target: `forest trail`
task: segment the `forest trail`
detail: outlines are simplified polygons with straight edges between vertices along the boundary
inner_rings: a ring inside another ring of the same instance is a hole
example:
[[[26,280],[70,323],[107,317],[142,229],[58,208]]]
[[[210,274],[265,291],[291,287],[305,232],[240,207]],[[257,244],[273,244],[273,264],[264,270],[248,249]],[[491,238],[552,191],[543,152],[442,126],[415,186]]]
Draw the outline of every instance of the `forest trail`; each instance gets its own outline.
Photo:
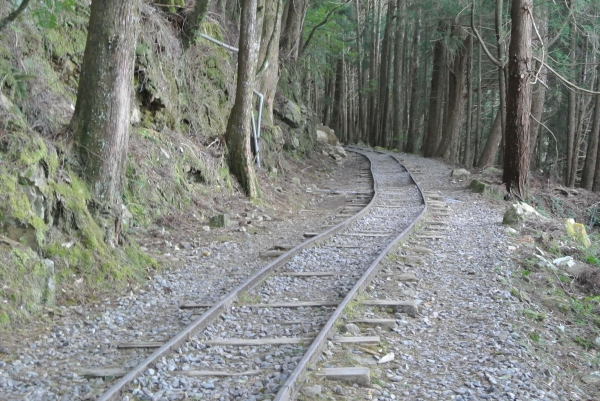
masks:
[[[420,280],[414,284],[388,280],[374,281],[367,291],[367,297],[391,299],[399,292],[410,293],[422,306],[420,316],[397,315],[397,326],[362,329],[382,338],[382,351],[394,352],[395,360],[378,366],[369,354],[351,354],[353,364],[366,364],[376,373],[370,386],[358,387],[337,382],[309,382],[303,391],[304,397],[317,391],[334,399],[456,399],[543,399],[586,400],[598,397],[595,381],[597,376],[591,364],[595,351],[584,351],[570,339],[578,328],[548,313],[540,320],[545,308],[534,300],[522,300],[517,295],[519,266],[513,261],[518,248],[528,244],[508,237],[501,221],[506,204],[471,192],[467,187],[469,181],[451,178],[451,166],[439,161],[402,154],[398,156],[411,171],[424,190],[447,203],[451,210],[442,239],[433,240],[413,238],[408,245],[429,248],[433,253],[421,255],[420,262],[404,260],[400,246],[384,262],[384,268],[395,272],[413,274]],[[88,310],[80,306],[58,309],[50,328],[33,324],[31,330],[20,331],[18,338],[3,339],[0,384],[10,399],[86,399],[92,396],[99,379],[85,379],[81,373],[115,351],[111,344],[91,340],[93,332],[119,333],[121,327],[139,325],[139,331],[145,330],[141,322],[129,321],[129,314],[172,308],[183,298],[200,290],[217,297],[229,288],[234,274],[261,262],[258,255],[276,242],[289,242],[339,207],[339,199],[312,192],[307,199],[304,190],[287,202],[304,199],[306,209],[280,208],[281,214],[255,214],[250,225],[205,232],[199,227],[150,234],[145,245],[172,262],[174,267],[149,281],[146,286],[116,300],[100,300]],[[210,385],[197,387],[186,382],[175,386],[163,375],[166,385],[162,394],[170,400],[212,396]],[[350,186],[356,174],[342,166],[319,183],[302,183],[311,187]],[[155,340],[162,340],[167,330],[163,323],[152,331]],[[175,355],[165,360],[162,369],[181,363]],[[183,311],[172,321],[193,319],[192,312]],[[96,347],[95,356],[86,356],[78,350]],[[340,345],[334,345],[330,352],[339,352]],[[236,399],[233,392],[228,399]]]

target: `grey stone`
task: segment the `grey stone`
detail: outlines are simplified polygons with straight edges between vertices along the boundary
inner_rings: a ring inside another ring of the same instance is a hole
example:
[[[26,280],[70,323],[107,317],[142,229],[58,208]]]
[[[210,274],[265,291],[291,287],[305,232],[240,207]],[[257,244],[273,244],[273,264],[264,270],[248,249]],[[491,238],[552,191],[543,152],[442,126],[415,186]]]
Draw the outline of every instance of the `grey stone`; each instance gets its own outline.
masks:
[[[503,224],[510,225],[518,224],[522,222],[537,219],[541,219],[543,218],[534,208],[527,204],[522,202],[517,203],[513,204],[508,208],[504,214],[503,219]]]
[[[226,214],[220,214],[210,218],[210,222],[209,223],[211,227],[218,227],[220,228],[224,227],[228,227],[230,224],[230,220],[228,215]]]
[[[46,270],[46,274],[44,294],[43,298],[45,303],[48,304],[53,305],[55,302],[56,289],[55,282],[55,270],[54,266],[55,266],[53,261],[49,259],[43,259],[42,262]]]
[[[464,177],[470,175],[470,172],[465,169],[454,169],[453,171],[452,169],[451,175],[452,177],[457,178]]]
[[[360,329],[356,324],[350,323],[348,324],[347,324],[343,327],[345,331],[354,335],[359,335],[361,334],[361,330]]]

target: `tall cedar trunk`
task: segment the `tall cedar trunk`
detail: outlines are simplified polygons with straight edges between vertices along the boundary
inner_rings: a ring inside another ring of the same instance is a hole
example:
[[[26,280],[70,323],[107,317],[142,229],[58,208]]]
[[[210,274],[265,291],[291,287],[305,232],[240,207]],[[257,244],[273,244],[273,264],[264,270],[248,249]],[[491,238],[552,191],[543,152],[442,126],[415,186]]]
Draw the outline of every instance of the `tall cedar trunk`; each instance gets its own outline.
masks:
[[[429,108],[429,115],[426,136],[423,145],[421,149],[425,157],[432,157],[436,152],[439,141],[439,126],[442,118],[441,114],[444,92],[443,88],[444,82],[443,75],[446,71],[446,47],[444,41],[440,39],[434,42],[433,68],[431,82]],[[438,32],[446,32],[445,23],[440,21],[437,28]]]
[[[600,95],[596,95],[595,98],[592,127],[589,136],[589,140],[582,176],[581,187],[589,190],[593,189],[595,169],[599,159],[597,157],[600,132]],[[596,86],[596,91],[600,91],[600,74],[598,75]],[[600,64],[597,69],[600,71]]]
[[[86,181],[90,184],[91,193],[97,210],[114,218],[115,224],[106,233],[106,241],[114,245],[119,239],[121,217],[121,205],[124,188],[130,121],[135,52],[138,18],[138,1],[102,0],[93,0],[91,7],[88,34],[79,84],[75,110],[71,123],[71,128],[74,134],[76,148]]]
[[[409,125],[407,140],[407,144],[405,150],[408,153],[416,153],[418,149],[417,145],[418,135],[418,111],[419,101],[418,103],[419,61],[420,33],[421,13],[421,9],[417,7],[417,14],[414,27],[412,48],[412,59],[411,74],[412,78],[410,102]]]
[[[575,142],[577,107],[577,94],[572,90],[568,90],[568,107],[567,142],[567,162],[565,168],[565,186],[574,186],[574,180],[572,180],[572,170],[577,168],[573,164]],[[571,29],[570,56],[571,68],[576,68],[577,58],[576,52],[577,40],[576,23],[574,19],[571,24]],[[571,7],[574,7],[574,1],[571,1]]]
[[[257,90],[264,95],[264,102],[263,119],[267,125],[273,125],[273,106],[275,94],[279,77],[279,41],[281,26],[281,21],[283,10],[283,0],[276,0],[274,1],[267,1],[263,21],[259,55],[258,60],[259,70],[258,75]]]
[[[471,151],[471,139],[473,98],[472,81],[472,70],[473,48],[473,40],[471,35],[467,35],[467,49],[468,53],[467,70],[467,105],[466,128],[464,152],[462,162],[465,166],[470,167],[471,159],[470,155]]]
[[[382,45],[382,51],[380,65],[379,84],[378,116],[376,121],[377,139],[377,145],[385,147],[387,143],[386,130],[388,118],[388,105],[387,100],[389,96],[389,88],[391,45],[393,41],[391,37],[393,30],[393,17],[395,10],[395,2],[390,0],[388,4],[386,23]]]
[[[483,150],[480,156],[476,165],[481,168],[485,168],[493,165],[495,161],[502,138],[501,112],[499,107],[498,109],[487,140]]]
[[[437,155],[438,156],[450,161],[457,161],[458,157],[458,148],[461,130],[464,121],[464,117],[466,84],[466,76],[468,55],[467,40],[461,38],[462,34],[462,27],[455,26],[453,36],[463,39],[459,50],[456,55],[453,64],[453,71],[452,75],[453,85],[451,85],[451,96],[449,100],[447,122],[445,125],[445,130]]]
[[[404,27],[406,20],[406,0],[397,0],[398,18],[400,19],[396,23],[394,58],[394,70],[392,91],[393,101],[393,123],[392,127],[395,144],[395,148],[401,150],[404,136],[402,130],[403,123],[402,118],[402,112],[403,107],[402,96],[402,89],[404,86],[404,77],[402,72],[403,68],[403,59],[402,55],[404,50]]]
[[[365,134],[365,117],[366,119],[365,113],[363,89],[364,81],[362,63],[362,36],[361,27],[363,23],[361,16],[360,0],[356,0],[355,4],[356,10],[356,35],[357,57],[357,65],[358,83],[357,87],[358,91],[358,107],[356,111],[358,119],[357,124],[357,139],[363,139]]]
[[[533,69],[531,42],[533,0],[512,0],[511,15],[512,24],[509,51],[506,130],[505,137],[504,170],[503,179],[508,192],[524,199],[527,193],[529,166],[529,138],[531,99],[531,86],[529,82]]]
[[[280,43],[280,51],[283,58],[295,62],[298,57],[303,23],[308,3],[308,0],[289,0],[288,2],[285,23],[282,28]]]
[[[482,49],[479,45],[477,48],[477,75],[478,73],[477,84],[478,89],[477,96],[477,107],[476,118],[475,139],[473,156],[473,160],[472,164],[476,166],[479,155],[479,150],[481,141],[482,125],[482,117],[483,113],[482,104],[482,95],[483,91],[482,86],[482,75],[481,66],[482,60],[481,53]],[[481,14],[479,20],[479,29],[481,29]]]
[[[241,13],[237,77],[236,94],[235,102],[228,121],[226,136],[226,141],[228,149],[228,164],[233,175],[237,178],[248,197],[255,198],[258,194],[256,178],[253,166],[253,159],[250,142],[251,136],[251,118],[258,52],[258,43],[256,39],[257,25],[257,0],[242,0],[242,8]]]
[[[506,130],[506,75],[503,67],[498,67],[498,72],[500,101],[501,123],[501,134],[503,137]],[[502,16],[503,0],[496,0],[495,21],[495,30],[497,45],[497,55],[498,59],[502,64],[504,61],[504,50],[501,39],[502,35]]]
[[[574,148],[571,175],[570,181],[575,185],[579,163],[579,156],[587,128],[586,117],[589,113],[589,108],[592,98],[589,96],[579,96],[578,109],[578,114],[576,132],[574,143]],[[587,69],[588,61],[589,42],[586,37],[583,53],[585,55],[585,59],[580,62],[581,68],[581,75],[580,84],[583,88],[587,82],[589,77]],[[590,91],[594,89],[595,79],[592,79]]]
[[[332,116],[331,125],[340,141],[342,139],[344,134],[343,129],[343,115],[342,110],[345,99],[343,97],[343,70],[344,66],[343,61],[340,57],[336,64],[336,69],[334,97],[332,112]]]
[[[367,129],[369,132],[369,143],[373,146],[377,146],[377,127],[376,123],[377,119],[377,102],[376,91],[370,86],[376,84],[378,80],[377,68],[379,60],[380,31],[382,7],[383,0],[376,0],[377,5],[373,4],[373,8],[372,12],[376,15],[373,26],[371,41],[369,79],[370,83],[369,88],[370,89],[369,96],[368,125]]]
[[[530,137],[530,158],[532,162],[532,167],[536,167],[536,162],[537,158],[533,157],[541,130],[541,126],[538,122],[542,122],[545,101],[547,76],[547,68],[538,61],[535,61],[535,71],[537,75],[537,79],[540,83],[536,86],[536,90],[532,93],[532,107],[531,111],[532,119],[530,123],[531,128]],[[537,9],[536,20],[538,31],[542,39],[546,42],[546,38],[548,31],[548,3],[541,3]],[[542,150],[538,149],[538,152]]]

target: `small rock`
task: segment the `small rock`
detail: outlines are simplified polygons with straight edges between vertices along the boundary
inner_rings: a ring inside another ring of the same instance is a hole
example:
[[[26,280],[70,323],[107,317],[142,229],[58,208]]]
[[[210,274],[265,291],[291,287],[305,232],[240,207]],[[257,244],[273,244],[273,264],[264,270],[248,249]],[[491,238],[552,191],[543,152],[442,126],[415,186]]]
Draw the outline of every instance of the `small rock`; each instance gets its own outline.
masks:
[[[347,332],[356,336],[360,335],[361,334],[361,330],[360,329],[356,324],[350,323],[348,324],[347,324],[342,328]]]
[[[211,228],[210,230],[210,226],[204,226],[202,227],[203,231],[208,232],[210,232]]]
[[[465,169],[454,169],[453,171],[452,169],[451,176],[454,177],[463,177],[471,174],[470,173],[470,172]]]
[[[210,218],[210,223],[209,223],[211,227],[226,227],[230,225],[230,220],[228,215],[226,214],[220,214]]]
[[[600,371],[594,371],[587,375],[582,377],[581,379],[584,383],[589,384],[591,384],[600,383]]]
[[[292,181],[293,184],[299,186],[300,184],[300,179],[296,177],[293,177],[291,181]]]
[[[311,397],[318,397],[321,393],[322,389],[320,385],[314,385],[316,386],[302,388],[304,389],[302,391],[306,396]]]
[[[387,354],[380,359],[379,359],[378,363],[381,364],[389,362],[394,360],[395,356],[396,355],[392,352]]]

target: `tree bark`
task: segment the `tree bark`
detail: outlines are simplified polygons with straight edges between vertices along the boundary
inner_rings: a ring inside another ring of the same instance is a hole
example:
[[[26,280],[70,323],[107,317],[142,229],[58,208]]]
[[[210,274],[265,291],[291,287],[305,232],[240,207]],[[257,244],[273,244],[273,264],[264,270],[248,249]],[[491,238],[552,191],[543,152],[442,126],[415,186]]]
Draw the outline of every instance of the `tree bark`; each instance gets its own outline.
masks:
[[[342,58],[339,58],[336,64],[336,70],[335,83],[334,98],[331,124],[339,140],[342,141],[345,134],[343,128],[344,128],[343,119],[343,104],[346,100],[344,94],[344,77],[343,79],[344,64]]]
[[[289,0],[287,6],[286,21],[283,27],[280,42],[280,50],[282,57],[295,63],[298,57],[303,23],[308,4],[308,0]]]
[[[448,108],[448,116],[444,134],[436,155],[450,161],[458,161],[458,146],[464,118],[467,67],[468,53],[467,38],[462,38],[462,28],[456,25],[452,36],[461,39],[461,46],[456,55],[452,67],[453,67],[452,78],[453,82]]]
[[[532,95],[532,103],[531,116],[532,114],[530,141],[530,157],[535,167],[537,164],[535,161],[534,154],[541,129],[541,125],[537,122],[542,122],[546,91],[547,75],[547,68],[538,61],[535,61],[535,71],[537,74],[537,80],[540,82]],[[537,27],[542,40],[546,41],[548,30],[548,3],[541,3],[537,9]],[[547,46],[545,42],[543,46]]]
[[[436,153],[439,141],[439,128],[442,117],[441,113],[444,96],[444,92],[443,88],[444,82],[443,78],[446,71],[446,47],[442,39],[437,39],[434,44],[433,67],[431,82],[429,108],[429,114],[426,137],[421,149],[425,157],[431,157]],[[439,33],[445,33],[446,29],[444,21],[439,21],[437,29]]]
[[[403,106],[403,99],[402,94],[404,86],[403,62],[404,58],[402,57],[404,50],[404,27],[406,19],[406,0],[397,0],[398,17],[400,21],[396,21],[395,43],[394,54],[394,70],[392,91],[393,103],[393,119],[392,123],[393,136],[395,143],[395,148],[401,150],[402,148],[404,135],[402,131],[403,123],[402,114]]]
[[[567,141],[567,162],[565,168],[565,185],[571,188],[575,184],[572,178],[572,171],[577,165],[573,166],[573,162],[575,151],[575,140],[577,121],[576,123],[577,109],[577,94],[572,90],[568,90],[568,108]],[[570,56],[571,68],[575,69],[577,61],[576,51],[577,43],[576,41],[577,37],[577,28],[575,20],[571,21],[570,44]],[[574,1],[571,1],[571,7],[574,7]]]
[[[376,92],[372,86],[378,83],[377,67],[379,62],[380,32],[382,5],[383,0],[376,0],[377,5],[373,4],[373,8],[372,12],[376,15],[373,26],[371,41],[371,43],[369,77],[369,104],[368,119],[369,143],[373,146],[377,146],[377,99]]]
[[[390,0],[388,4],[386,23],[382,45],[382,50],[379,77],[379,95],[376,125],[377,138],[376,142],[378,146],[386,147],[387,142],[387,132],[386,128],[388,119],[388,111],[389,85],[391,58],[391,50],[393,26],[393,16],[395,9],[395,2]]]
[[[501,115],[500,108],[498,109],[487,140],[486,143],[477,163],[477,167],[484,168],[491,166],[495,163],[496,158],[502,137]]]
[[[73,117],[71,121],[71,129],[74,134],[76,149],[85,179],[90,185],[94,208],[115,219],[114,227],[107,230],[106,240],[113,245],[119,241],[122,196],[124,189],[133,88],[135,51],[139,6],[138,1],[102,0],[94,0],[91,5],[91,10],[87,38],[78,90],[77,100]]]
[[[464,152],[462,162],[466,167],[471,167],[472,158],[470,157],[471,151],[471,139],[473,99],[472,78],[473,41],[471,34],[467,38],[467,49],[468,53],[467,70],[467,108],[465,141]]]
[[[412,78],[410,102],[409,125],[407,140],[407,144],[405,150],[408,153],[416,153],[418,149],[417,145],[418,137],[418,109],[419,105],[418,96],[419,69],[420,53],[419,54],[420,39],[421,9],[418,7],[414,28],[413,37],[413,41],[411,74]]]
[[[274,99],[279,79],[279,41],[281,26],[281,21],[283,10],[283,0],[267,1],[262,28],[259,55],[258,59],[260,67],[258,73],[257,90],[264,95],[264,109],[262,114],[265,124],[269,125],[273,125],[273,115]]]
[[[497,44],[497,51],[498,59],[502,64],[504,61],[504,49],[502,45],[502,27],[503,23],[502,16],[503,0],[496,0],[495,21],[495,32]],[[501,124],[501,134],[503,137],[506,130],[506,90],[506,79],[505,72],[503,67],[498,67],[498,72],[500,100]]]
[[[527,194],[529,167],[529,137],[531,101],[531,86],[529,82],[533,69],[531,42],[533,0],[512,0],[511,15],[512,25],[509,52],[506,131],[505,136],[506,141],[504,157],[504,171],[503,180],[509,193],[523,199]]]
[[[364,80],[362,62],[362,35],[361,28],[363,21],[361,20],[360,1],[356,0],[355,6],[356,8],[356,35],[357,57],[357,75],[358,73],[357,81],[358,96],[357,121],[358,126],[357,133],[357,138],[364,139],[366,130],[366,117],[365,112],[364,89]]]
[[[242,5],[239,44],[236,95],[235,102],[229,118],[225,137],[228,150],[228,162],[231,172],[237,178],[248,197],[253,198],[258,197],[258,189],[253,164],[253,159],[250,142],[251,136],[251,118],[258,52],[258,43],[256,39],[257,25],[257,0],[242,0]]]
[[[592,127],[590,132],[585,161],[582,174],[581,187],[589,190],[593,190],[595,170],[599,160],[597,157],[600,132],[600,95],[596,95],[592,123]],[[600,74],[598,74],[596,85],[596,91],[600,91]],[[600,73],[600,64],[597,69]]]

